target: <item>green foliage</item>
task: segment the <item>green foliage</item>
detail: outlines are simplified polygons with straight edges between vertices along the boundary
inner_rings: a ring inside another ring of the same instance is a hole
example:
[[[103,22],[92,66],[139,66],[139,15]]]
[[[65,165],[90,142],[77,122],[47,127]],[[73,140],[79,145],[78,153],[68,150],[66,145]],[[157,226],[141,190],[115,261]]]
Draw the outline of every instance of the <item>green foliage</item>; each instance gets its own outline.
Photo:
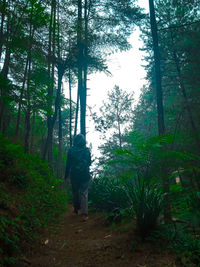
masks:
[[[158,35],[161,60],[162,84],[163,94],[164,112],[166,131],[173,134],[175,139],[174,148],[184,151],[199,152],[199,146],[197,145],[198,133],[200,129],[198,121],[199,113],[199,68],[198,68],[200,60],[199,45],[196,44],[199,39],[199,14],[197,10],[199,10],[199,1],[189,1],[186,5],[184,1],[161,1],[155,1],[156,18],[159,18],[158,29]],[[146,136],[151,136],[157,134],[157,120],[156,99],[153,57],[152,55],[153,47],[150,32],[149,17],[142,26],[142,38],[144,42],[143,50],[147,51],[145,56],[148,85],[144,87],[138,104],[135,110],[134,129],[141,132]],[[190,109],[191,113],[187,111]]]
[[[188,267],[189,266],[199,266],[200,258],[200,240],[197,236],[193,236],[185,227],[181,226],[175,227],[172,225],[162,225],[159,230],[154,231],[151,236],[150,239],[153,241],[159,242],[160,246],[162,243],[162,247],[166,246],[167,247],[171,250],[176,253],[181,262],[182,266]]]
[[[136,179],[130,180],[130,179],[123,182],[121,180],[109,178],[103,177],[105,178],[96,178],[92,180],[89,192],[89,198],[93,207],[94,207],[98,210],[108,212],[107,218],[107,222],[114,218],[119,219],[119,211],[121,216],[126,215],[132,216],[136,214],[138,228],[141,236],[145,237],[156,228],[158,216],[159,216],[163,206],[163,200],[164,194],[159,190],[157,186],[147,184],[144,180],[136,182]]]
[[[164,199],[166,202],[166,197],[170,197],[170,205],[172,205],[172,211],[174,215],[181,219],[187,220],[188,224],[193,227],[198,227],[200,219],[199,210],[199,194],[190,193],[191,189],[198,188],[197,175],[199,173],[198,169],[195,165],[199,166],[199,156],[193,154],[172,149],[174,139],[172,135],[157,136],[149,138],[145,138],[136,132],[131,132],[129,136],[129,143],[126,148],[115,150],[116,160],[108,161],[108,166],[112,165],[114,168],[120,164],[123,172],[117,180],[118,186],[128,197],[128,202],[124,202],[127,209],[134,210],[137,218],[137,223],[140,234],[143,237],[147,236],[157,225],[157,220],[164,206]],[[104,185],[104,181],[100,179],[100,182],[96,183],[95,192],[95,202],[100,203],[100,197],[97,201],[97,197],[101,195],[96,192],[109,192],[109,190],[105,190],[106,185],[110,189],[116,186],[115,184]],[[163,193],[165,189],[161,189],[161,185],[166,176],[169,184],[169,193]],[[186,175],[186,184],[184,188],[181,184],[176,184],[176,178],[179,174],[182,178],[181,182]],[[195,172],[194,182],[190,186],[191,175]],[[104,197],[107,202],[108,198]],[[115,198],[112,197],[113,203]],[[116,178],[111,179],[116,181]]]
[[[19,228],[20,228],[18,224],[17,219],[15,220],[4,217],[1,217],[0,220],[0,230],[1,250],[4,257],[1,259],[2,263],[8,263],[10,260],[14,261],[14,257],[12,257],[13,254],[17,252],[19,252],[19,247],[20,233]]]
[[[0,182],[0,233],[0,248],[2,252],[0,259],[4,264],[11,264],[19,253],[21,249],[22,241],[23,239],[23,245],[37,237],[40,229],[44,227],[48,227],[49,224],[55,223],[61,213],[65,210],[67,201],[67,195],[61,188],[59,179],[55,179],[47,162],[42,161],[39,156],[28,155],[23,152],[23,147],[11,143],[0,135],[0,173],[2,174]]]
[[[188,225],[192,228],[194,232],[199,231],[200,221],[200,196],[199,192],[195,192],[191,191],[192,192],[187,192],[187,194],[185,196],[185,201],[183,201],[187,204],[184,211],[178,215],[179,217],[180,218],[187,222]]]
[[[123,185],[121,184],[119,180],[105,177],[103,178],[96,178],[91,181],[91,184],[89,190],[89,199],[91,200],[92,206],[96,208],[97,210],[101,210],[109,212],[111,212],[116,209],[122,210],[127,208],[128,199],[124,189],[125,189]]]
[[[140,234],[143,238],[147,236],[156,228],[157,224],[157,220],[162,210],[163,206],[163,199],[164,195],[159,189],[157,186],[148,184],[145,180],[138,180],[134,179],[134,180],[127,181],[126,186],[126,192],[128,196],[130,204],[128,205],[132,206],[134,211],[135,211],[137,222],[137,224]]]
[[[166,169],[166,172],[173,172],[173,170],[178,170],[181,166],[185,166],[184,172],[188,171],[194,167],[200,159],[197,155],[191,153],[179,151],[172,149],[174,140],[172,135],[168,134],[161,136],[155,136],[147,138],[135,131],[129,133],[129,145],[128,149],[119,149],[115,151],[115,153],[119,159],[110,163],[117,163],[121,162],[127,165],[126,167],[134,177],[142,177],[148,180],[152,178],[159,180],[163,177],[163,169]]]

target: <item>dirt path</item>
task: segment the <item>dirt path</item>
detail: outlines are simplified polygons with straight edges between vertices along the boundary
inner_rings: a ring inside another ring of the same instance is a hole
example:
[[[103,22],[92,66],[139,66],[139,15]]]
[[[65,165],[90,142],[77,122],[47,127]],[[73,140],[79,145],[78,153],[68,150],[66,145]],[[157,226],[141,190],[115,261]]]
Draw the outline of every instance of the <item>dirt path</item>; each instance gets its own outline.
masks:
[[[134,233],[130,226],[121,225],[121,231],[120,228],[113,230],[103,224],[102,215],[96,214],[90,214],[88,222],[82,222],[80,216],[73,215],[71,207],[70,208],[63,218],[59,227],[56,233],[50,233],[41,240],[41,244],[36,248],[26,258],[23,266],[40,267],[90,267],[88,266],[95,267],[99,266],[106,267],[114,266],[117,267],[127,267],[131,266],[136,267],[176,266],[180,266],[173,255],[166,250],[159,251],[158,246],[157,248],[148,242],[140,244],[134,243]]]

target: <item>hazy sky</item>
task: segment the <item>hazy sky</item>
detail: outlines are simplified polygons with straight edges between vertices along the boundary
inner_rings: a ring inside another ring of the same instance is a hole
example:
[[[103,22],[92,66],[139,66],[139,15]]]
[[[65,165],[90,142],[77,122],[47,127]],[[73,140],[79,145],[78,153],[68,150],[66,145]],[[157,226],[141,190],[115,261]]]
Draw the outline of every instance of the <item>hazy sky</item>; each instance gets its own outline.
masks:
[[[88,92],[87,104],[92,107],[97,106],[93,109],[98,113],[98,109],[102,104],[102,100],[106,101],[107,94],[108,90],[111,90],[116,84],[122,89],[129,92],[134,92],[134,97],[137,102],[140,94],[140,90],[145,83],[144,76],[145,78],[145,70],[141,65],[145,63],[142,60],[145,53],[139,50],[143,45],[142,41],[139,40],[139,28],[131,35],[130,42],[133,48],[126,52],[116,53],[109,57],[109,62],[108,64],[109,70],[112,74],[112,76],[107,76],[103,73],[96,73],[89,76],[88,87],[90,89]],[[99,134],[94,131],[94,126],[92,120],[87,116],[87,137],[88,143],[92,143],[92,151],[95,156],[99,156],[98,147],[101,141],[99,137]]]
[[[132,49],[126,52],[119,52],[112,55],[108,58],[108,70],[112,73],[112,77],[108,76],[103,73],[97,73],[90,75],[88,83],[88,88],[92,89],[88,93],[89,95],[87,101],[88,105],[93,106],[96,104],[97,106],[101,105],[103,99],[105,99],[108,90],[113,89],[114,85],[118,85],[122,89],[129,91],[134,92],[135,99],[138,99],[140,92],[140,90],[144,83],[145,71],[142,66],[142,59],[144,52],[138,50],[143,46],[142,42],[139,38],[140,31],[137,27],[135,31],[131,36],[129,40],[132,46]],[[148,0],[138,0],[138,4],[140,7],[148,9]]]
[[[126,52],[121,52],[116,53],[109,57],[108,64],[109,70],[113,75],[110,77],[103,73],[96,73],[89,76],[88,86],[91,90],[87,93],[89,94],[87,101],[88,105],[92,106],[95,104],[98,106],[102,104],[102,100],[105,100],[106,95],[108,90],[110,90],[115,86],[113,85],[118,85],[122,89],[127,91],[134,92],[135,99],[138,99],[140,93],[140,89],[144,83],[145,71],[142,66],[142,58],[145,53],[139,50],[143,45],[141,41],[139,41],[139,31],[138,29],[131,35],[130,42],[134,48]]]

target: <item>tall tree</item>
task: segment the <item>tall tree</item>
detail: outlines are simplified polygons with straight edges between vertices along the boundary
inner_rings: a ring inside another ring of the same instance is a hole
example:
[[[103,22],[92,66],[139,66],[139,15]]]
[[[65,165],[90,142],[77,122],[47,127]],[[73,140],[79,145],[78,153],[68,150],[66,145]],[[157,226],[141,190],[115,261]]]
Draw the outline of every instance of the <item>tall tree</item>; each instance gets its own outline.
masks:
[[[158,125],[158,129],[159,135],[163,135],[165,132],[164,114],[163,105],[163,97],[162,82],[161,73],[160,58],[160,54],[158,40],[157,25],[155,15],[154,2],[153,0],[149,0],[150,18],[151,29],[153,42],[153,46],[154,58],[155,66],[156,86],[157,106]],[[165,221],[167,222],[171,221],[171,212],[169,198],[169,182],[168,175],[163,174],[163,187],[165,194],[166,192],[165,201],[164,211]]]
[[[53,137],[53,122],[52,109],[53,105],[54,85],[54,79],[55,79],[54,75],[55,67],[55,63],[53,59],[55,56],[55,26],[56,20],[55,22],[56,10],[56,0],[51,0],[51,9],[49,25],[48,48],[48,71],[51,82],[49,85],[48,90],[48,106],[47,125],[47,129],[48,129],[46,142],[44,147],[43,154],[43,159],[47,158],[46,157],[47,152],[48,154],[48,161],[52,163],[53,157],[52,153]]]
[[[155,15],[154,2],[153,0],[149,0],[150,18],[151,29],[153,42],[154,59],[155,65],[156,88],[157,104],[158,125],[158,129],[159,135],[163,135],[165,132],[164,114],[163,107],[163,97],[162,82],[161,73],[160,58],[160,54],[158,40],[157,25]]]
[[[86,109],[87,87],[87,78],[88,74],[95,70],[106,70],[106,66],[104,63],[106,54],[109,54],[112,49],[119,50],[126,50],[130,48],[130,46],[127,40],[130,35],[135,24],[137,24],[143,17],[139,8],[135,6],[130,0],[122,1],[118,1],[114,3],[107,0],[95,1],[97,0],[86,0],[84,1],[78,0],[78,24],[77,35],[78,57],[78,72],[80,100],[80,119],[81,131],[85,136],[86,128]]]
[[[80,114],[81,133],[86,134],[86,104],[88,75],[95,71],[103,71],[107,72],[106,57],[112,50],[128,50],[130,46],[127,40],[132,31],[134,23],[138,24],[143,16],[138,8],[130,0],[113,2],[106,0],[81,0],[77,1],[71,0],[60,1],[56,0],[37,0],[23,1],[3,0],[0,4],[0,52],[2,64],[1,68],[0,109],[1,130],[5,133],[11,135],[15,132],[15,139],[25,144],[25,151],[42,151],[43,157],[53,163],[53,147],[58,148],[57,129],[57,123],[63,115],[63,105],[61,89],[62,79],[65,75],[69,82],[72,90],[76,79],[79,88],[77,105],[80,101],[80,106],[77,110]],[[62,150],[66,149],[68,142],[63,134],[64,143]],[[46,117],[47,121],[47,128],[41,126]],[[72,132],[72,117],[71,115],[70,132]],[[42,129],[39,134],[38,127]],[[38,139],[34,134],[38,133]]]

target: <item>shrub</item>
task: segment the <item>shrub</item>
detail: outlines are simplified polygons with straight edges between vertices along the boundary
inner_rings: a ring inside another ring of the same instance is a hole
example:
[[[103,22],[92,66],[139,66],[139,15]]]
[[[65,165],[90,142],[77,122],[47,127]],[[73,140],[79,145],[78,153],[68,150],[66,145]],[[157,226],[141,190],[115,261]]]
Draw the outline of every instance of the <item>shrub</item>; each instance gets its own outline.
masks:
[[[128,202],[128,198],[125,192],[125,189],[123,184],[121,184],[119,180],[112,178],[108,178],[104,177],[102,178],[96,178],[91,181],[91,184],[89,190],[89,199],[92,203],[93,207],[94,207],[98,210],[110,212],[117,209],[120,210],[127,209]]]
[[[185,227],[186,226],[179,226],[179,225],[175,227],[171,224],[172,225],[161,225],[159,229],[153,232],[150,239],[156,242],[158,241],[158,240],[162,242],[163,247],[167,247],[175,253],[178,257],[181,263],[181,266],[199,266],[200,258],[200,239],[197,237],[192,235]]]
[[[145,180],[135,180],[137,179],[133,180],[127,181],[126,188],[126,192],[129,199],[129,205],[132,206],[134,211],[135,211],[137,222],[137,224],[141,237],[144,238],[147,236],[156,228],[157,224],[157,220],[163,206],[163,192],[159,191],[157,186],[152,186],[148,184]]]

